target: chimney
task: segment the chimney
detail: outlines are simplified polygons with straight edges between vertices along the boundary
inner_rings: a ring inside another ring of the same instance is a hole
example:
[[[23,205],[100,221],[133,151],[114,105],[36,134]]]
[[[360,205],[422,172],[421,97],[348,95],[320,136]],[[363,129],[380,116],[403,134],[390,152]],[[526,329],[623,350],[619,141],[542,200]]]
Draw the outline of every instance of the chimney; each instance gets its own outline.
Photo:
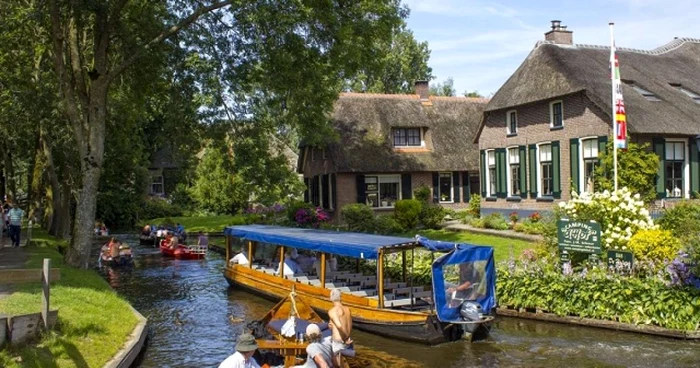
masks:
[[[415,93],[419,96],[421,101],[425,101],[429,100],[430,95],[429,82],[426,80],[417,80],[415,83]]]
[[[551,30],[545,33],[545,40],[550,41],[556,44],[569,45],[573,45],[572,31],[567,30],[567,26],[561,25],[561,20],[551,20]]]

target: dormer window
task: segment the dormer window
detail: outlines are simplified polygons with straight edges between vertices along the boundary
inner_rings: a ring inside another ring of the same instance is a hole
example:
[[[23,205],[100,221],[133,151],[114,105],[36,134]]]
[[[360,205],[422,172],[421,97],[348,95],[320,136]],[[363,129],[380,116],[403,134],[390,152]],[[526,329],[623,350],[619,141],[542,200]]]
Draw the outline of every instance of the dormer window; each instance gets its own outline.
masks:
[[[393,143],[394,147],[422,147],[422,132],[421,128],[392,128],[393,139]]]
[[[507,134],[510,135],[516,135],[517,133],[517,111],[513,110],[507,112]]]
[[[680,84],[676,84],[672,83],[670,85],[675,88],[679,91],[685,94],[692,99],[695,103],[700,103],[700,95],[697,94],[685,88]]]
[[[653,93],[649,91],[644,89],[632,81],[624,80],[621,81],[623,82],[632,88],[638,93],[643,96],[646,100],[654,102],[660,102],[661,100]]]

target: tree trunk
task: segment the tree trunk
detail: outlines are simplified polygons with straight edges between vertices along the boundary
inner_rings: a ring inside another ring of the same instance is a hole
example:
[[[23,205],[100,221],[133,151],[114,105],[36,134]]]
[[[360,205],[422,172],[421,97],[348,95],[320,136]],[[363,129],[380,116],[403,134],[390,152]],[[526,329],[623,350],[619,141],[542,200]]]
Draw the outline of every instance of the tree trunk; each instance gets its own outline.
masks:
[[[56,197],[60,197],[59,201],[57,205],[56,214],[53,219],[57,224],[57,231],[56,236],[65,239],[70,239],[71,218],[72,219],[71,213],[72,191],[68,174],[66,174],[65,177],[61,184],[61,192],[56,194]],[[66,173],[71,169],[66,165],[64,169]]]
[[[45,174],[48,187],[46,191],[46,203],[44,213],[44,219],[43,224],[52,236],[59,236],[59,222],[56,217],[60,214],[61,202],[61,195],[58,177],[56,172],[51,149],[50,137],[46,133],[43,126],[40,134],[43,153],[45,160]]]
[[[5,176],[7,183],[7,189],[8,199],[11,199],[14,203],[16,200],[16,182],[14,174],[14,167],[12,163],[12,152],[11,154],[10,149],[6,144],[4,155]]]
[[[41,134],[41,127],[37,133],[34,158],[30,166],[31,170],[28,174],[29,181],[28,184],[28,210],[29,218],[37,221],[41,220],[44,205],[43,207],[45,189],[43,176],[46,169],[46,160],[44,154],[43,144]]]

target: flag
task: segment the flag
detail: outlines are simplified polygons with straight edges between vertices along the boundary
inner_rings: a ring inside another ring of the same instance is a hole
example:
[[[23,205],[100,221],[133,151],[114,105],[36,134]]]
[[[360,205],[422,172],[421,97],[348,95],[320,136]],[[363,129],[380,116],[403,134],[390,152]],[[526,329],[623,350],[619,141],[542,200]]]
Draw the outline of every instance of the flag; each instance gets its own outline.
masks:
[[[623,98],[619,66],[619,61],[615,51],[616,51],[614,39],[611,32],[611,44],[610,65],[612,85],[612,95],[614,143],[615,147],[619,149],[627,149],[627,136],[626,111]],[[611,31],[612,33],[612,24],[611,26]]]

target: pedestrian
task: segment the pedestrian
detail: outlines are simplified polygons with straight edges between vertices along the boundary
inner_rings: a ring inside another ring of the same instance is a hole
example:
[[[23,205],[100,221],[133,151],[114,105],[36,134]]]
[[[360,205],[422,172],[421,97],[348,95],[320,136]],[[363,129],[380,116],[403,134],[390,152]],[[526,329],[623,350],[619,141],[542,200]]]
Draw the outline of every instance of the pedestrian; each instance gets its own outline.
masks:
[[[25,212],[18,207],[17,203],[12,203],[12,209],[8,212],[9,224],[10,238],[14,247],[19,247],[20,245],[21,222]]]
[[[257,344],[253,335],[248,333],[240,334],[235,348],[236,352],[223,361],[219,366],[219,368],[261,368],[253,357],[252,357],[257,349]]]
[[[5,240],[4,241],[5,222],[5,212],[4,208],[0,205],[0,248],[4,248]]]

